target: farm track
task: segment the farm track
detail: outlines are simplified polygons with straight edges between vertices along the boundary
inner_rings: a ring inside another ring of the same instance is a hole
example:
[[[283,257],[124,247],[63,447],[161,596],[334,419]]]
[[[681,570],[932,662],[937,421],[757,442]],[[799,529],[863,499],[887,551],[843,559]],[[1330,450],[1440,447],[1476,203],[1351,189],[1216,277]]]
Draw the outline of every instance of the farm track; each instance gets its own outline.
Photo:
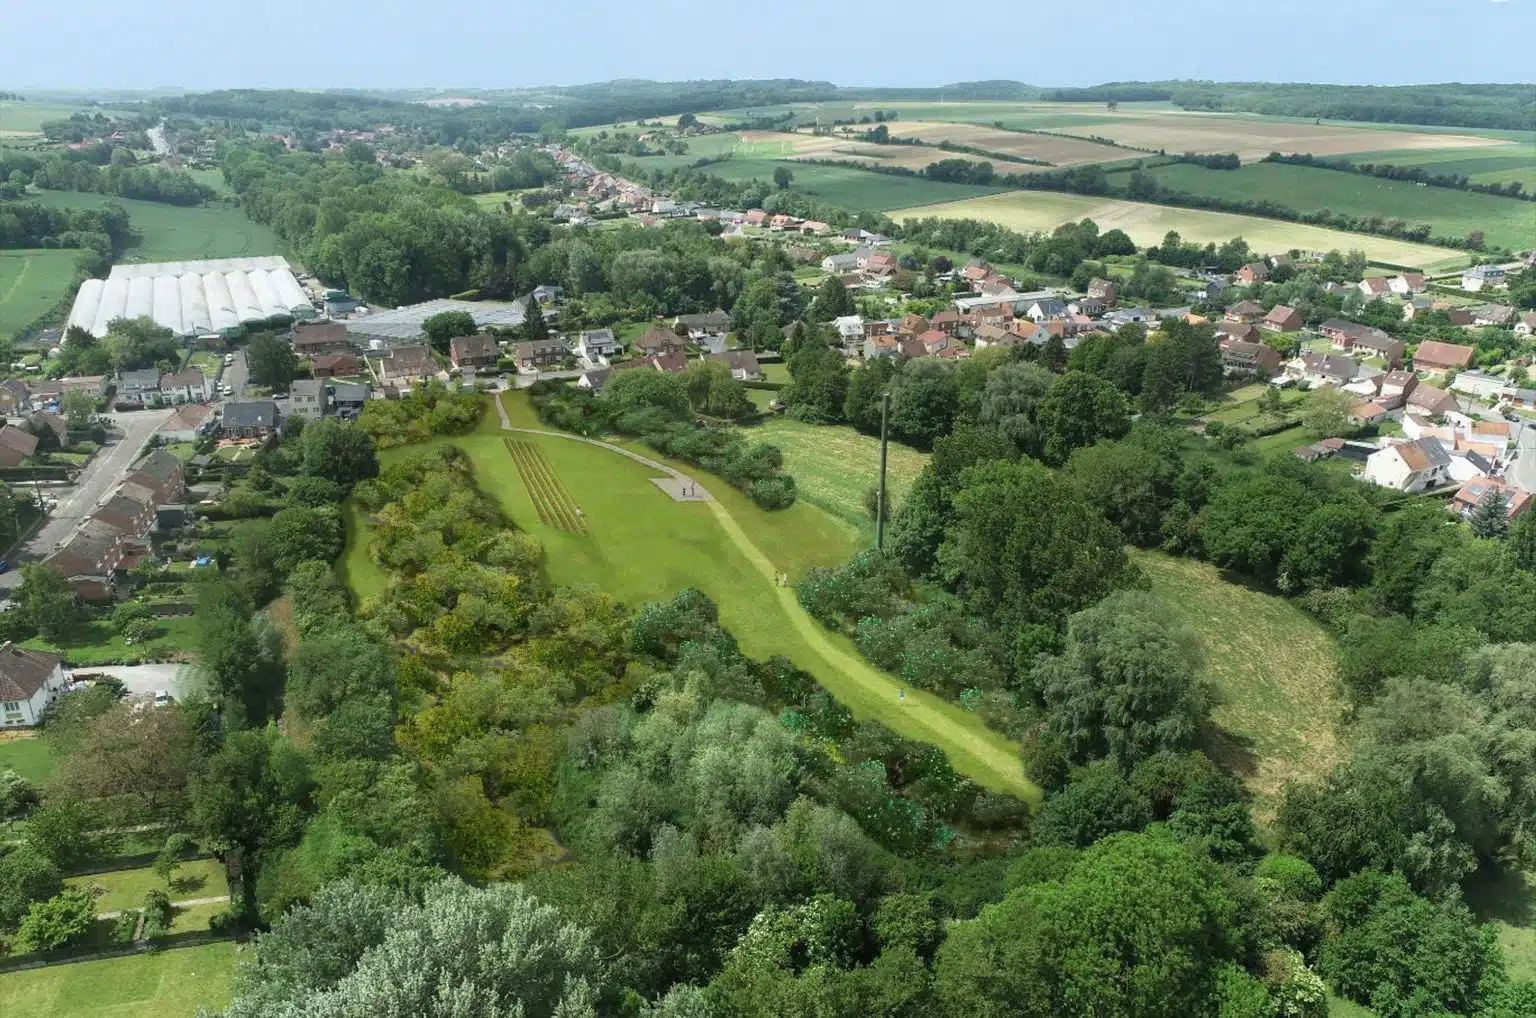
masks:
[[[542,451],[532,443],[510,439],[503,439],[542,522],[563,531],[584,536],[588,533],[583,515]]]

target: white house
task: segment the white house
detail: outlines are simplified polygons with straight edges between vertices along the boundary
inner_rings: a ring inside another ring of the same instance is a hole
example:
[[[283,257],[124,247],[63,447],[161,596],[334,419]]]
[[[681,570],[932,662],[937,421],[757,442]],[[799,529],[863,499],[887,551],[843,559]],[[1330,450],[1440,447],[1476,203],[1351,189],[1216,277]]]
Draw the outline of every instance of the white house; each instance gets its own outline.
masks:
[[[1483,264],[1468,269],[1463,273],[1461,285],[1463,290],[1477,292],[1487,287],[1502,285],[1505,280],[1506,271],[1499,266]]]
[[[1367,457],[1364,474],[1367,479],[1379,485],[1409,492],[1419,492],[1443,486],[1450,483],[1451,458],[1439,440],[1433,437],[1424,437],[1416,440],[1385,447]]]
[[[1507,378],[1488,374],[1478,370],[1459,372],[1449,385],[1452,390],[1483,398],[1493,398],[1498,399],[1513,398],[1517,386]]]
[[[844,352],[851,356],[855,355],[862,344],[864,337],[864,321],[860,315],[849,315],[835,318],[833,324],[837,330]]]
[[[0,728],[29,727],[37,725],[46,710],[63,690],[68,680],[62,665],[62,655],[22,649],[8,641],[0,645]]]

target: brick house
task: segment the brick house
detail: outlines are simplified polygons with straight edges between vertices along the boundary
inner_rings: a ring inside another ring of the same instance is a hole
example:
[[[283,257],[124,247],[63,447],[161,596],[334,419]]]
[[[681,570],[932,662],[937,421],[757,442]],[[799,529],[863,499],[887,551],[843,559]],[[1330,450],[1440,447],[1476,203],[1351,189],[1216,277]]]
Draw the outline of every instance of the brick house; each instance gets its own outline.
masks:
[[[457,369],[493,367],[500,358],[500,350],[494,338],[487,334],[482,333],[469,336],[455,337],[450,341],[449,350],[450,362]]]
[[[1421,370],[1442,371],[1463,370],[1471,365],[1476,352],[1473,347],[1427,340],[1418,347],[1413,356],[1414,367]]]
[[[293,331],[293,346],[297,356],[311,358],[322,355],[334,354],[355,353],[357,348],[351,339],[350,334],[345,325],[340,323],[297,324]]]
[[[1281,361],[1280,354],[1266,345],[1233,339],[1223,339],[1220,343],[1221,360],[1224,373],[1231,375],[1260,373],[1272,375],[1279,369]]]
[[[356,375],[362,368],[362,361],[357,355],[341,353],[339,354],[327,354],[316,356],[312,362],[312,375],[316,378],[329,378]]]
[[[44,564],[62,573],[79,598],[90,601],[111,601],[116,595],[115,574],[124,557],[125,536],[116,527],[100,520],[88,519],[54,553],[44,560]]]
[[[276,431],[279,421],[276,404],[268,400],[225,403],[219,429],[224,438],[266,438]]]
[[[1265,282],[1269,277],[1269,268],[1261,262],[1253,262],[1240,267],[1234,274],[1234,280],[1241,285],[1252,285]]]
[[[1277,305],[1264,316],[1258,327],[1270,331],[1284,333],[1300,331],[1304,325],[1304,318],[1296,309],[1283,305]]]

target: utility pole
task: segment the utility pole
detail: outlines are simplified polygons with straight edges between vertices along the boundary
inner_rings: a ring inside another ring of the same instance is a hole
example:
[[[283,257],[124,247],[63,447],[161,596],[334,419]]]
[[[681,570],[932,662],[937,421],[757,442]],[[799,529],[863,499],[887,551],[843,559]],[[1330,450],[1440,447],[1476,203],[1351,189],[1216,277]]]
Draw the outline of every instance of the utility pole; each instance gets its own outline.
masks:
[[[887,426],[890,403],[890,395],[888,391],[882,394],[882,409],[880,443],[880,467],[877,500],[876,539],[878,552],[883,553],[885,523],[887,458]]]

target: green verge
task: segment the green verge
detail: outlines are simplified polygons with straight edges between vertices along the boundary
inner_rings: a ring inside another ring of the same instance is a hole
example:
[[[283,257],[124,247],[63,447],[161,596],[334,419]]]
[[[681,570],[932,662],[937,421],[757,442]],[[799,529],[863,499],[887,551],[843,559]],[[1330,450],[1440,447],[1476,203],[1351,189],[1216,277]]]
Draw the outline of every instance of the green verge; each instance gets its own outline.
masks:
[[[0,1014],[30,1018],[190,1018],[201,1008],[220,1008],[232,1000],[232,984],[238,949],[228,941],[198,946],[0,974]]]

